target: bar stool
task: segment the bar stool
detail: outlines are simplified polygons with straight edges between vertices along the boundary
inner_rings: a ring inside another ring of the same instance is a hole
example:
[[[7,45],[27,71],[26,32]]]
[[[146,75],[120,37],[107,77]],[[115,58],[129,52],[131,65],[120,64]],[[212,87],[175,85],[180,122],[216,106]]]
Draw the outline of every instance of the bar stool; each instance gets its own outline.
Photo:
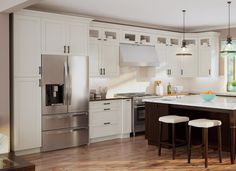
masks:
[[[169,115],[165,116],[159,117],[159,156],[161,156],[161,150],[162,144],[167,146],[172,147],[172,157],[173,161],[175,159],[176,149],[176,139],[175,124],[179,123],[183,123],[186,122],[186,140],[185,144],[187,144],[187,135],[188,137],[187,130],[187,124],[189,120],[189,118],[188,117],[173,115]],[[166,142],[162,140],[162,131],[163,123],[172,124],[172,143],[166,143]]]
[[[221,121],[217,120],[203,119],[196,119],[188,122],[189,128],[189,132],[188,149],[188,163],[190,163],[191,157],[191,127],[195,127],[203,129],[202,130],[203,143],[202,146],[204,146],[204,152],[205,164],[205,168],[209,167],[208,166],[208,129],[214,127],[218,126],[218,146],[219,158],[219,162],[222,163],[222,152],[221,135]]]

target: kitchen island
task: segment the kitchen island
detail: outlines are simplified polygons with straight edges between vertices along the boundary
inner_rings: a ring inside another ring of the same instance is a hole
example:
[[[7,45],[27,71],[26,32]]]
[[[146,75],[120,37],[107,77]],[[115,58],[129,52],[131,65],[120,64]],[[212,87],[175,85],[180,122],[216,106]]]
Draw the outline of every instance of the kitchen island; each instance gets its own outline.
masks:
[[[148,141],[148,144],[153,145],[158,145],[158,117],[168,115],[174,115],[187,116],[191,119],[189,120],[202,118],[222,120],[222,146],[224,151],[230,151],[230,157],[232,165],[235,159],[235,140],[236,118],[236,97],[222,97],[218,96],[210,102],[206,102],[198,95],[192,95],[188,96],[182,96],[177,98],[176,96],[170,97],[154,98],[144,99],[146,112],[145,129],[146,129],[145,136]],[[211,128],[209,131],[209,145],[214,146],[217,142],[217,136],[215,136],[216,128]],[[179,124],[177,127],[177,135],[176,135],[178,139],[185,139],[185,125]],[[193,129],[193,143],[200,143],[202,137],[200,129]],[[168,125],[164,125],[163,138],[168,139],[171,134],[170,130]]]

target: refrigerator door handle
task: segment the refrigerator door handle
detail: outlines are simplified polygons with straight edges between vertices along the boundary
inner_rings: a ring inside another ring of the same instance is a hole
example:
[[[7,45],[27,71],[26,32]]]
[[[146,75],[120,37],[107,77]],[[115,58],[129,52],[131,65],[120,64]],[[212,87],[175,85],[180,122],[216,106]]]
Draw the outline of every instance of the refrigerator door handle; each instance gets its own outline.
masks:
[[[64,105],[67,105],[67,91],[68,87],[67,89],[68,84],[67,86],[68,73],[67,66],[67,62],[65,62],[64,65]]]
[[[70,68],[68,63],[70,62],[68,61],[67,60],[67,65],[68,79],[68,91],[67,89],[68,93],[68,105],[71,105],[71,101],[72,97],[71,95],[72,93],[71,80],[72,82],[71,78],[70,73]]]

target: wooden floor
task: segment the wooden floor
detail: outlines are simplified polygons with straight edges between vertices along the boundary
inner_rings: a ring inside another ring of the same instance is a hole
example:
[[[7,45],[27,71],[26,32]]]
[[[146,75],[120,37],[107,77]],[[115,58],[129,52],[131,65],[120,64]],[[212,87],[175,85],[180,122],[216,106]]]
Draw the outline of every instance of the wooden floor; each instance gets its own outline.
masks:
[[[139,137],[125,139],[121,140],[120,139],[109,141],[91,144],[87,146],[76,148],[72,148],[63,150],[32,155],[24,156],[24,158],[30,161],[36,165],[36,171],[102,171],[104,170],[109,171],[113,170],[120,171],[130,170],[137,171],[145,170],[148,171],[196,171],[206,170],[219,171],[225,171],[229,170],[234,171],[236,170],[236,164],[232,165],[230,164],[229,155],[228,153],[223,153],[223,163],[218,163],[218,155],[217,151],[209,150],[209,165],[208,169],[204,169],[204,161],[205,160],[201,159],[201,154],[199,150],[193,151],[193,154],[191,164],[188,164],[186,158],[186,153],[185,148],[178,148],[177,153],[176,160],[171,160],[171,150],[165,149],[163,147],[163,152],[161,157],[157,156],[158,152],[157,147],[147,145],[147,142],[144,138],[144,136],[137,136]]]

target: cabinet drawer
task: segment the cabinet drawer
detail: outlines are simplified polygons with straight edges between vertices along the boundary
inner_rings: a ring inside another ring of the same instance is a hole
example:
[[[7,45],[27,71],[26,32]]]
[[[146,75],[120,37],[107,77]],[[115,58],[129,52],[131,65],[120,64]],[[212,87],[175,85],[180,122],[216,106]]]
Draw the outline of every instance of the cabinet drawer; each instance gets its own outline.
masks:
[[[119,125],[117,124],[107,124],[109,125],[97,126],[90,127],[90,138],[95,138],[108,136],[115,135],[119,134],[120,130],[119,132]]]
[[[83,145],[88,143],[88,128],[75,128],[73,129],[66,129],[50,131],[43,131],[42,136],[42,151],[47,151],[65,148],[79,146],[79,145]]]
[[[90,111],[103,111],[108,109],[111,110],[115,110],[120,108],[121,104],[121,100],[108,100],[106,101],[102,101],[90,102]]]
[[[108,124],[117,124],[119,123],[120,113],[119,111],[108,111],[104,112],[100,112],[92,113],[90,115],[90,125],[93,126],[100,126]]]
[[[60,129],[64,128],[73,127],[87,127],[88,125],[88,117],[87,113],[82,113],[84,114],[78,113],[74,113],[72,114],[62,114],[46,116],[43,116],[42,127],[43,131],[46,130]]]

